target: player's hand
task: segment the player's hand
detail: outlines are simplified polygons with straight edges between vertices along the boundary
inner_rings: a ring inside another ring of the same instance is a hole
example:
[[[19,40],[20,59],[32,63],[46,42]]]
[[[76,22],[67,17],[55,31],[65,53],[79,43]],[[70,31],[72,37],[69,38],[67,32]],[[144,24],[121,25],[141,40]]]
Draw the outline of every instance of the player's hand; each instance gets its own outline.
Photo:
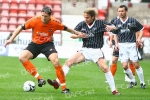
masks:
[[[105,23],[105,29],[108,33],[109,32],[112,30],[116,30],[116,27],[113,25],[106,25]]]
[[[4,42],[4,46],[6,49],[6,46],[10,44],[12,41],[10,40],[6,40],[5,44]]]
[[[118,51],[119,49],[119,48],[118,44],[116,44],[114,49],[116,50],[114,51]]]
[[[137,47],[141,47],[142,48],[143,47],[142,40],[141,39],[137,39],[136,41],[136,45]]]
[[[79,32],[78,35],[79,38],[87,38],[87,35],[85,33]]]
[[[136,42],[136,47],[139,48],[143,48],[143,44],[142,41],[137,42],[139,41]]]
[[[141,48],[143,48],[143,43],[140,43],[139,46]]]

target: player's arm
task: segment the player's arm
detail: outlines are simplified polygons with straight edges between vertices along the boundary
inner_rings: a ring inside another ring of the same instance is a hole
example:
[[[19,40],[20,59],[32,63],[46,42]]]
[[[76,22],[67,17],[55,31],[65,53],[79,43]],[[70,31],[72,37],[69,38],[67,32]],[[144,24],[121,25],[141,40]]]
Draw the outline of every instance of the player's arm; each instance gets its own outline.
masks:
[[[137,44],[136,42],[137,46],[138,47],[142,48],[143,47],[142,40],[143,35],[143,31],[139,31],[137,32],[136,33],[136,40]]]
[[[118,37],[115,33],[114,35],[115,45],[115,50],[117,51],[119,47],[118,44]]]
[[[34,23],[33,20],[34,22],[34,18],[33,18],[29,20],[23,24],[17,27],[15,31],[13,33],[9,40],[6,41],[4,45],[4,47],[5,47],[11,43],[12,43],[12,42],[19,33],[23,30],[29,29],[33,27]]]
[[[72,34],[69,36],[73,39],[82,38],[87,38],[88,36],[84,33],[82,33],[78,35],[74,34]]]
[[[138,41],[140,42],[142,40],[143,34],[143,30],[136,32],[137,40]]]
[[[105,27],[105,30],[108,32],[115,30],[117,30],[117,28],[114,24],[110,23],[109,23],[105,21],[104,23]]]
[[[109,46],[112,47],[113,34],[112,32],[109,32]]]
[[[5,47],[11,43],[12,43],[12,42],[15,38],[22,30],[22,26],[18,26],[17,28],[13,33],[9,40],[8,40],[4,43],[4,47]]]
[[[65,30],[70,33],[77,35],[80,34],[79,32],[70,28],[65,26]]]
[[[78,35],[72,34],[71,33],[70,38],[75,39],[79,38]]]
[[[143,34],[143,29],[144,29],[143,25],[141,25],[135,18],[136,30],[137,30],[135,34],[137,34],[138,31],[138,35],[136,35],[137,37],[136,41],[139,45],[141,40],[142,40]]]
[[[22,31],[22,26],[18,26],[17,28],[13,33],[10,39],[8,40],[13,41],[18,34]]]

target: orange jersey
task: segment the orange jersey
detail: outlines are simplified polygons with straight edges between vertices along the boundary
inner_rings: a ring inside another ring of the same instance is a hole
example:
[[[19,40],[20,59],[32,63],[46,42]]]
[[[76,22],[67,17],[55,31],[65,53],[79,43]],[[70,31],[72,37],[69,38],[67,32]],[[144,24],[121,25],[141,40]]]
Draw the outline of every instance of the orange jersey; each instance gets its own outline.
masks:
[[[29,20],[25,23],[25,29],[32,29],[32,42],[36,43],[37,44],[42,44],[47,42],[51,42],[53,41],[52,37],[53,39],[53,35],[56,30],[64,30],[64,28],[65,26],[54,18],[52,16],[50,19],[49,23],[46,24],[42,23],[41,18],[41,16],[38,16],[34,17]]]

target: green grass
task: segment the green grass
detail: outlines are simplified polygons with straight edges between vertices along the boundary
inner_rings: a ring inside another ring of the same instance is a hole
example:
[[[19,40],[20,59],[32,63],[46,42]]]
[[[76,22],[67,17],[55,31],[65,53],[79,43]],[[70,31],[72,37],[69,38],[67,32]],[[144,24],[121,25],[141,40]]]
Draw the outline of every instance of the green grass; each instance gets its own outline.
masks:
[[[145,79],[146,85],[147,83],[147,88],[145,89],[140,89],[140,86],[139,81],[137,76],[136,74],[136,79],[138,83],[136,87],[131,89],[127,89],[126,87],[129,83],[124,81],[124,75],[122,67],[118,61],[118,68],[117,72],[115,76],[115,80],[116,86],[118,90],[121,94],[120,96],[116,96],[112,95],[109,89],[109,87],[107,83],[105,83],[105,77],[102,71],[93,63],[92,62],[88,63],[82,63],[78,65],[72,67],[69,73],[66,78],[67,80],[67,86],[71,91],[72,92],[70,95],[66,95],[61,93],[61,87],[57,90],[47,84],[41,88],[37,87],[37,82],[34,77],[33,77],[28,73],[26,72],[24,68],[16,57],[9,57],[1,56],[0,59],[0,100],[150,100],[150,72],[150,64],[148,60],[144,60],[140,62],[140,63],[143,68]],[[41,76],[45,79],[52,78],[50,79],[55,79],[56,77],[54,68],[51,63],[52,62],[48,62],[46,58],[38,58],[34,60],[32,60],[33,63],[37,68]],[[28,80],[33,80],[36,84],[36,90],[33,92],[24,92],[22,86],[23,88],[23,83]],[[65,59],[60,59],[62,65],[65,61]]]

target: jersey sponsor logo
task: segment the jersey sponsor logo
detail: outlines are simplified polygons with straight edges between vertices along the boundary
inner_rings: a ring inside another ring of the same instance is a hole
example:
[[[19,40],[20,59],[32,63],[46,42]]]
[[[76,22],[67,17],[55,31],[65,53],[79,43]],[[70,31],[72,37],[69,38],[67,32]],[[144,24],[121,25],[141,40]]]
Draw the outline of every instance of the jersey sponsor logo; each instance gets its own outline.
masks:
[[[52,36],[50,37],[48,33],[44,32],[36,32],[37,36],[38,37],[35,37],[33,41],[43,43],[47,42],[51,40],[52,40]]]
[[[136,27],[136,23],[128,23],[127,26],[128,24],[128,28],[132,28]]]
[[[48,33],[44,32],[36,32],[38,35],[43,36],[48,36]]]
[[[121,34],[126,32],[130,32],[130,31],[127,27],[126,29],[122,29],[120,30]]]
[[[86,30],[87,29],[83,28],[82,27],[81,32],[85,32]]]

